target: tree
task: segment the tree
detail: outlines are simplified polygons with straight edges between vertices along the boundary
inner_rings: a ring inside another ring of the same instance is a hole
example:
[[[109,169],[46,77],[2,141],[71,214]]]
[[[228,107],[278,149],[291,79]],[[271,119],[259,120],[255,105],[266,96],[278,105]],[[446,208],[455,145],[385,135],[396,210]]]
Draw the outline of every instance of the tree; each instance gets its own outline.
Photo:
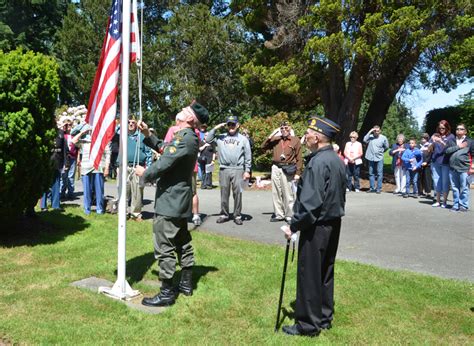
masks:
[[[145,65],[145,73],[156,77],[152,80],[147,80],[147,86],[166,96],[162,100],[161,110],[174,113],[194,98],[198,99],[210,109],[213,118],[223,118],[245,100],[245,92],[239,77],[240,68],[245,62],[246,45],[242,26],[236,18],[229,18],[225,19],[212,15],[208,6],[202,4],[190,5],[179,4],[169,9],[171,13],[162,33],[156,36],[156,41],[146,48],[155,53]]]
[[[51,149],[56,132],[54,118],[54,111],[59,90],[59,81],[56,62],[51,58],[39,53],[35,53],[31,51],[24,53],[20,50],[16,50],[9,53],[0,52],[0,118],[0,206],[0,221],[12,220],[26,208],[33,206],[49,184],[51,176],[50,161]]]
[[[57,34],[58,39],[54,47],[54,53],[58,60],[60,70],[59,70],[61,81],[61,99],[62,103],[80,104],[87,104],[99,59],[103,41],[106,31],[106,24],[110,9],[110,3],[99,0],[83,0],[70,4],[67,9],[67,13],[64,19],[63,24]]]
[[[425,131],[431,135],[436,131],[437,124],[442,120],[447,120],[452,128],[454,129],[457,124],[464,123],[468,131],[468,135],[472,137],[474,133],[474,105],[473,96],[474,90],[470,90],[472,91],[460,97],[459,104],[455,106],[433,109],[428,112],[425,118]]]
[[[0,3],[0,50],[7,51],[16,49],[17,47],[47,54],[51,54],[56,32],[61,25],[69,0],[57,0],[53,1],[43,0],[7,0]]]
[[[206,105],[214,118],[224,117],[227,112],[250,113],[260,104],[257,97],[250,98],[245,91],[240,76],[240,67],[247,62],[246,55],[248,49],[252,47],[251,41],[245,37],[242,24],[239,19],[231,16],[224,17],[225,2],[217,1],[209,1],[204,3],[197,1],[168,2],[148,2],[143,11],[143,105],[144,115],[159,132],[169,124],[181,107],[196,99]],[[56,48],[57,53],[61,60],[61,71],[69,71],[66,76],[68,92],[73,103],[83,103],[87,102],[101,48],[99,44],[103,39],[108,12],[103,1],[97,0],[85,0],[70,6],[62,28],[59,33],[59,41]],[[130,108],[132,112],[138,112],[138,98],[137,77],[134,67],[130,72]]]
[[[265,2],[250,0],[237,0],[230,3],[234,13],[243,16],[249,28],[260,33],[265,47],[245,68],[244,81],[249,90],[267,95],[268,101],[282,106],[284,110],[309,109],[321,101],[325,110],[325,115],[339,123],[343,129],[340,137],[347,138],[349,133],[356,128],[365,90],[370,90],[369,105],[359,132],[365,133],[375,124],[382,125],[395,96],[403,84],[409,82],[418,82],[427,87],[448,90],[472,74],[474,45],[471,29],[473,21],[471,2],[466,0],[427,2],[399,1],[392,2],[364,1],[359,2],[331,0],[315,1],[293,1],[277,0]]]
[[[388,139],[390,143],[395,143],[398,134],[404,134],[407,141],[411,138],[415,138],[418,142],[420,138],[420,131],[418,127],[418,123],[411,111],[411,110],[406,107],[406,105],[398,101],[394,101],[390,106],[382,129],[383,133]],[[366,133],[361,133],[363,137]]]

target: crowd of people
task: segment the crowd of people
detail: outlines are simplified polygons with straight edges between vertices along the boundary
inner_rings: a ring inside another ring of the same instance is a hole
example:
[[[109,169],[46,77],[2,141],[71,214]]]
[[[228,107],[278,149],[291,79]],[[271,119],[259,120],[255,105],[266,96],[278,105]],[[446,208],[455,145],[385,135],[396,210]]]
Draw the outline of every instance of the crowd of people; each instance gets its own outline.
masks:
[[[395,185],[394,194],[405,198],[412,197],[417,198],[421,196],[434,199],[432,207],[448,208],[447,199],[450,188],[453,195],[453,203],[450,210],[454,212],[466,212],[469,208],[470,184],[470,176],[474,171],[472,160],[474,153],[474,141],[467,136],[467,129],[464,123],[457,124],[453,135],[448,121],[443,120],[438,123],[435,134],[430,135],[426,133],[422,134],[419,143],[416,138],[407,139],[403,134],[398,134],[395,142],[390,148],[387,138],[381,134],[380,126],[375,126],[364,136],[363,141],[367,146],[365,156],[369,170],[369,193],[381,193],[382,187],[384,153],[389,149],[389,154],[392,158],[392,170],[394,175]],[[353,131],[350,135],[350,141],[346,143],[342,157],[346,165],[347,183],[347,192],[353,191],[360,192],[360,168],[363,164],[363,144],[357,141],[359,135]]]
[[[416,138],[407,139],[401,133],[391,147],[379,126],[374,126],[363,138],[364,145],[358,141],[358,132],[351,132],[343,150],[331,143],[340,131],[340,126],[326,118],[312,117],[302,138],[295,135],[290,123],[286,121],[268,135],[260,148],[272,151],[271,183],[272,187],[273,212],[269,222],[283,222],[282,230],[289,241],[300,230],[295,318],[295,325],[283,327],[285,334],[313,336],[330,327],[333,316],[334,267],[346,192],[361,192],[360,173],[365,159],[369,175],[369,193],[381,194],[382,190],[384,155],[388,149],[396,184],[393,193],[405,198],[422,196],[434,198],[433,207],[447,208],[447,198],[450,187],[453,193],[452,212],[465,212],[469,210],[470,176],[473,171],[474,141],[467,137],[467,127],[460,122],[452,135],[449,122],[442,120],[433,135],[423,134],[419,145]],[[196,226],[201,224],[197,186],[198,176],[201,181],[201,189],[212,189],[212,174],[217,166],[214,161],[218,161],[221,208],[217,224],[233,220],[236,225],[242,225],[242,193],[251,176],[252,149],[253,143],[249,135],[240,133],[240,124],[237,116],[229,116],[224,122],[207,131],[208,111],[197,102],[193,102],[176,115],[176,124],[170,128],[163,140],[157,138],[155,131],[133,117],[128,121],[127,146],[127,181],[128,215],[131,220],[141,220],[143,190],[146,183],[156,186],[153,228],[155,253],[160,268],[159,275],[162,285],[160,292],[155,296],[143,299],[142,304],[150,306],[165,306],[174,304],[179,294],[193,295],[192,272],[195,260],[187,221],[190,217]],[[121,158],[112,155],[112,146],[118,147],[119,125],[112,141],[105,149],[97,169],[90,160],[91,128],[84,120],[85,107],[69,110],[80,115],[74,118],[64,114],[58,121],[58,132],[52,157],[55,173],[50,192],[53,208],[58,210],[60,199],[74,197],[74,170],[78,167],[82,181],[84,197],[84,214],[91,214],[93,203],[97,214],[105,213],[104,192],[104,180],[120,163]],[[178,288],[172,287],[178,259],[182,270]],[[46,193],[41,200],[41,209],[47,209]],[[231,190],[234,201],[232,214],[229,205]],[[311,153],[303,159],[304,146]]]
[[[346,166],[346,192],[361,192],[360,177],[363,165],[368,168],[369,188],[367,193],[382,193],[384,158],[386,150],[392,158],[391,164],[395,185],[394,194],[404,197],[422,197],[433,198],[433,207],[447,208],[448,191],[453,191],[452,211],[463,212],[469,210],[470,176],[473,171],[472,162],[474,141],[467,137],[467,127],[463,124],[458,124],[453,135],[449,122],[442,119],[432,135],[424,133],[418,142],[416,138],[407,139],[402,133],[391,146],[378,125],[374,126],[363,138],[361,144],[358,132],[352,131],[347,142],[342,150],[334,143],[334,149]],[[70,108],[57,121],[58,133],[51,159],[54,169],[53,183],[41,200],[41,209],[46,211],[50,197],[52,209],[60,209],[60,200],[74,199],[76,169],[81,177],[84,191],[84,212],[89,215],[93,203],[98,214],[105,213],[104,182],[107,176],[117,177],[121,159],[118,155],[120,128],[118,123],[114,138],[105,149],[99,168],[95,169],[89,158],[91,127],[83,121],[87,111],[84,106]],[[197,181],[201,180],[201,189],[213,189],[212,176],[215,168],[219,167],[218,173],[221,198],[221,208],[218,224],[232,219],[236,224],[242,225],[242,190],[250,183],[253,142],[247,131],[242,131],[237,116],[229,116],[226,121],[209,130],[206,123],[194,130],[199,139],[198,157],[193,171],[192,188],[193,192],[192,221],[198,227],[202,222],[199,210],[199,200],[197,190]],[[273,206],[272,222],[287,221],[291,220],[297,182],[303,169],[304,136],[300,139],[294,132],[289,122],[284,121],[279,128],[275,129],[261,145],[262,149],[272,151],[271,179]],[[142,220],[144,181],[135,174],[136,165],[148,167],[160,157],[161,152],[151,149],[143,143],[144,139],[137,126],[137,120],[133,117],[128,121],[127,194],[129,200],[128,217],[138,221]],[[163,141],[169,143],[180,128],[184,115],[182,111],[176,115],[176,123],[168,129]],[[229,201],[231,190],[234,200],[233,214],[229,210]]]

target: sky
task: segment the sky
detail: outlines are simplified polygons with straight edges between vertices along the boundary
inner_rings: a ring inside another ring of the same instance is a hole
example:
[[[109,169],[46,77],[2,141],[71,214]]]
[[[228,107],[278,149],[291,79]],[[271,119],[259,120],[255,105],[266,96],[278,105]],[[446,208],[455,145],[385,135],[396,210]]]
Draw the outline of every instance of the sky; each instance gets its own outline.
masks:
[[[427,112],[435,108],[442,108],[455,105],[459,103],[459,96],[467,93],[474,88],[474,83],[466,83],[459,86],[455,89],[448,93],[441,91],[441,90],[434,94],[429,90],[422,89],[415,92],[412,95],[405,98],[406,105],[411,109],[420,127],[423,123],[423,121]]]

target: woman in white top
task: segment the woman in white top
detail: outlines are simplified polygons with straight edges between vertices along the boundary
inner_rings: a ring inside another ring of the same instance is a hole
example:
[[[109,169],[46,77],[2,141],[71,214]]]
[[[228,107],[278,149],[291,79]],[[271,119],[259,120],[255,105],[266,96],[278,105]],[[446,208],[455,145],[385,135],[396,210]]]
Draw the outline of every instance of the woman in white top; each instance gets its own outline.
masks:
[[[359,179],[360,173],[360,169],[362,162],[363,151],[361,143],[357,141],[358,137],[358,133],[353,130],[350,134],[350,141],[346,143],[344,150],[344,154],[346,166],[347,178],[347,191],[352,191],[354,186],[355,192],[360,192],[360,184]]]

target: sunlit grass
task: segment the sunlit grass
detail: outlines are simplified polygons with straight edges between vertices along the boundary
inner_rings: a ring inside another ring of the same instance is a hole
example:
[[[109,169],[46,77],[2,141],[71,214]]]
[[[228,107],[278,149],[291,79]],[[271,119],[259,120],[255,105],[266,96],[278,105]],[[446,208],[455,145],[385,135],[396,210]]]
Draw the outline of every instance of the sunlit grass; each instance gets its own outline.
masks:
[[[179,297],[177,304],[158,315],[150,315],[131,309],[120,303],[104,296],[70,286],[71,282],[93,276],[115,281],[117,229],[117,217],[109,215],[84,217],[80,208],[70,207],[63,214],[52,212],[42,214],[34,227],[22,235],[17,233],[2,236],[0,246],[0,340],[23,344],[97,344],[214,344],[218,345],[315,343],[338,344],[470,344],[474,343],[473,302],[473,287],[471,283],[442,279],[405,272],[390,271],[350,262],[338,261],[336,268],[336,312],[333,328],[321,334],[318,339],[292,338],[273,333],[285,248],[208,234],[203,231],[193,233],[197,264],[195,272],[197,279],[195,294],[191,297]],[[149,282],[157,279],[152,246],[151,222],[138,223],[130,222],[127,228],[127,268],[128,282],[147,296],[156,293],[156,287]],[[289,263],[284,304],[284,309],[291,313],[295,294],[295,263]],[[292,323],[287,316],[283,324]]]

